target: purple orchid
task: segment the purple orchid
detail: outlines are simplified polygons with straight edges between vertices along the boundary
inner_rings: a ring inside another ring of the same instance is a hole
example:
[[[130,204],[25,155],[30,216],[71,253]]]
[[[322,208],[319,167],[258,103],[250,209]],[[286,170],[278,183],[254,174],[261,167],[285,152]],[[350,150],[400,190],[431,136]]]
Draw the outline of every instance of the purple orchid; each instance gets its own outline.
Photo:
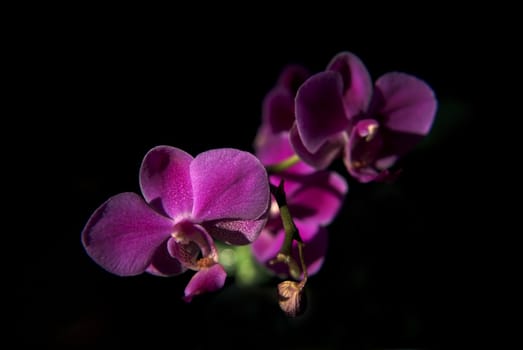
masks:
[[[349,52],[341,52],[333,58],[325,71],[315,74],[302,84],[296,95],[296,121],[290,133],[291,142],[294,149],[301,159],[318,169],[324,169],[342,153],[348,172],[360,182],[367,182],[384,179],[389,175],[389,171],[399,158],[411,151],[430,131],[436,113],[437,102],[433,91],[425,82],[413,76],[398,72],[387,73],[378,78],[374,85],[365,66],[357,56]]]
[[[327,249],[328,239],[328,232],[326,226],[330,224],[340,209],[348,189],[345,179],[337,173],[327,170],[298,176],[282,175],[285,180],[284,184],[287,202],[295,224],[304,243],[304,258],[308,275],[312,275],[318,272],[322,266]],[[278,206],[273,199],[268,221],[260,236],[252,245],[253,254],[258,261],[277,274],[285,277],[288,272],[287,266],[282,263],[270,264],[269,262],[276,257],[284,241],[285,233]],[[299,262],[297,243],[294,241],[291,256]],[[271,176],[271,183],[278,184],[280,177]]]
[[[147,153],[142,163],[140,173],[140,185],[143,198],[136,193],[123,193],[113,196],[98,208],[88,221],[82,233],[82,242],[89,256],[105,270],[120,276],[131,276],[146,272],[160,276],[171,276],[180,274],[189,269],[196,271],[186,287],[184,300],[189,302],[196,295],[217,290],[223,287],[227,274],[218,261],[218,253],[213,239],[218,239],[230,244],[240,245],[252,243],[259,235],[267,220],[270,200],[270,191],[266,169],[255,156],[247,152],[229,148],[210,150],[193,157],[182,150],[168,146],[157,146]]]

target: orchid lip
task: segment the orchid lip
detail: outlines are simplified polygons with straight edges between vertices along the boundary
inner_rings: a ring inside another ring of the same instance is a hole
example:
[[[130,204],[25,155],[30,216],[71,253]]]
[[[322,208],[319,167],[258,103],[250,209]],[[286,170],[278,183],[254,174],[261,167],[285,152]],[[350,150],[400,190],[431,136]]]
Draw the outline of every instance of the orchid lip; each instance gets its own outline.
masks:
[[[172,256],[180,261],[185,266],[190,269],[198,271],[203,268],[207,268],[218,262],[218,255],[217,250],[212,239],[203,228],[189,222],[183,222],[175,226],[175,231],[171,235],[172,239],[169,251]]]

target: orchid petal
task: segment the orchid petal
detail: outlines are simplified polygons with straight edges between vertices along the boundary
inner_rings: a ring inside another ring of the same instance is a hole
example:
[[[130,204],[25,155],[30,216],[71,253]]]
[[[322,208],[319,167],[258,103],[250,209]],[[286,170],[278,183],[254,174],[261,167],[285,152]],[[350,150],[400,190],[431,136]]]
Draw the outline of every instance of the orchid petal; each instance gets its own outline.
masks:
[[[350,118],[366,111],[370,103],[373,89],[371,77],[365,66],[359,57],[349,52],[341,52],[335,56],[327,66],[327,71],[334,71],[339,73],[343,80],[343,85],[344,103],[347,115]]]
[[[109,272],[123,276],[136,275],[144,272],[151,262],[157,249],[167,238],[172,230],[173,224],[171,220],[159,214],[146,204],[140,196],[134,193],[121,193],[110,198],[96,210],[88,221],[82,233],[82,242],[89,256],[96,262]]]
[[[154,206],[158,211],[164,212],[172,218],[185,213],[190,213],[192,208],[192,189],[189,171],[190,164],[193,159],[191,155],[180,149],[169,146],[157,146],[150,150],[145,156],[140,169],[140,184],[142,192],[147,202]]]
[[[147,267],[146,272],[156,276],[165,277],[173,276],[178,275],[188,270],[181,264],[179,260],[173,258],[169,253],[167,249],[167,242],[166,242],[160,246],[154,254],[150,265]]]
[[[211,236],[228,244],[235,245],[243,245],[251,243],[257,239],[261,231],[267,222],[268,212],[255,220],[224,220],[208,221],[202,224],[204,226]]]
[[[220,289],[224,286],[227,275],[223,267],[219,264],[215,264],[210,267],[202,269],[193,275],[193,276],[186,287],[184,291],[185,295],[183,299],[184,301],[188,302],[192,301],[193,297],[201,294],[209,292],[213,292]]]
[[[376,112],[384,118],[382,122],[386,128],[395,132],[399,132],[418,135],[426,135],[430,130],[435,117],[437,106],[437,102],[433,90],[423,81],[413,76],[404,73],[396,72],[391,72],[380,77],[376,82]]]
[[[299,89],[296,96],[296,125],[303,144],[308,152],[315,153],[331,138],[335,135],[345,130],[349,125],[349,120],[345,112],[343,101],[343,81],[340,74],[336,72],[328,71],[315,74],[305,81]]]
[[[197,156],[191,164],[190,170],[193,185],[194,201],[193,216],[202,222],[210,220],[225,219],[251,220],[259,218],[267,209],[270,201],[270,192],[267,173],[264,167],[258,159],[250,153],[234,149],[225,148],[206,151]]]

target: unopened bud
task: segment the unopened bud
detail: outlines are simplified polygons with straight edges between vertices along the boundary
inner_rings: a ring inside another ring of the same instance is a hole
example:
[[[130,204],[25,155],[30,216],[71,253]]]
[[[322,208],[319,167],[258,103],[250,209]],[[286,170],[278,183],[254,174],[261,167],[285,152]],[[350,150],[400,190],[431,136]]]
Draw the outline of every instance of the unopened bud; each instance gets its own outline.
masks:
[[[290,276],[295,279],[299,279],[300,277],[301,271],[296,261],[289,255],[284,254],[282,253],[278,253],[276,258],[273,259],[269,261],[269,265],[273,265],[279,262],[284,263],[288,266]]]
[[[287,316],[294,317],[300,315],[304,312],[306,305],[306,298],[304,292],[304,282],[289,281],[285,281],[278,284],[278,290],[279,304],[280,308],[284,311]]]

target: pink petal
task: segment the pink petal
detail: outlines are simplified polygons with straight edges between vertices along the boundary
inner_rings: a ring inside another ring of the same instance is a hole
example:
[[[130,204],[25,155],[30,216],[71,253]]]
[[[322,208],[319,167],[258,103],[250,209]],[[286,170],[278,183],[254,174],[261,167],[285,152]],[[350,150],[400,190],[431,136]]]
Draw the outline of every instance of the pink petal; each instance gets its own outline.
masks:
[[[159,210],[163,211],[172,218],[191,212],[192,206],[192,190],[191,181],[189,173],[190,164],[193,159],[192,156],[180,149],[169,146],[157,146],[150,150],[145,156],[141,166],[140,175],[140,184],[142,192],[147,202]]]
[[[342,205],[348,190],[348,185],[344,178],[340,175],[334,172],[328,171],[321,171],[308,176],[302,177],[297,188],[293,192],[289,193],[287,198],[290,210],[294,217],[306,222],[311,222],[323,225],[329,224],[334,219]]]
[[[328,71],[315,74],[308,79],[299,89],[296,96],[296,123],[299,135],[303,144],[308,152],[315,153],[328,141],[334,136],[344,131],[349,125],[349,119],[345,112],[343,101],[343,81],[340,74],[336,72]]]
[[[361,113],[366,111],[369,105],[371,99],[373,87],[371,77],[362,61],[355,55],[349,52],[342,52],[333,57],[326,70],[338,72],[341,76],[343,80],[343,85],[344,103],[347,115],[350,118]]]
[[[220,289],[224,286],[226,278],[226,272],[223,267],[219,264],[215,264],[208,268],[203,269],[194,274],[185,289],[185,295],[183,299],[184,301],[188,302],[192,301],[193,297],[201,294],[209,292],[213,292]]]
[[[256,220],[223,220],[209,221],[202,224],[211,236],[228,244],[237,245],[243,245],[251,243],[257,239],[267,220],[268,214],[268,210],[266,213]]]
[[[417,78],[407,74],[396,72],[392,72],[384,75],[376,81],[376,104],[378,105],[376,112],[384,117],[384,121],[380,123],[392,131],[420,135],[426,135],[430,130],[436,113],[437,105],[436,99],[433,90],[423,81]]]
[[[151,262],[154,254],[158,248],[169,236],[173,227],[172,221],[156,212],[144,202],[142,198],[134,193],[122,193],[110,198],[96,210],[88,221],[82,233],[82,242],[89,256],[97,263],[110,272],[121,276],[136,275],[144,272]]]
[[[225,148],[206,151],[197,156],[191,164],[190,171],[193,185],[194,201],[193,216],[202,222],[211,220],[224,219],[251,220],[257,219],[267,210],[270,199],[270,192],[267,173],[260,161],[251,153],[234,149]]]

